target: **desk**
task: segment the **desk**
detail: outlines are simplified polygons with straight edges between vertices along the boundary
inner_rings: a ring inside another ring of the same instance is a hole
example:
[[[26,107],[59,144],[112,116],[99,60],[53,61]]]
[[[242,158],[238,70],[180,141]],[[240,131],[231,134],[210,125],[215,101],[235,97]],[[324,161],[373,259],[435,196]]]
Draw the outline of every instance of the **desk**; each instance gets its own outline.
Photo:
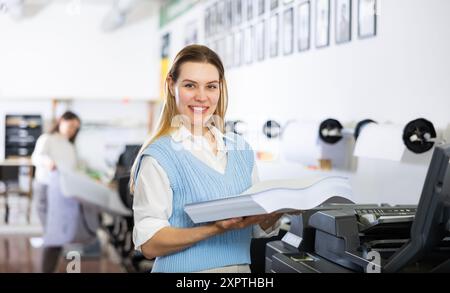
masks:
[[[8,193],[12,192],[16,192],[20,194],[26,195],[30,201],[30,205],[28,206],[27,217],[27,221],[30,222],[31,201],[33,189],[32,190],[32,185],[34,174],[34,168],[29,157],[13,157],[0,162],[0,181],[4,181],[6,188],[5,192],[0,193],[1,197],[2,194],[5,198],[6,218],[8,215],[8,206],[7,201]],[[8,186],[8,181],[19,181],[20,171],[22,167],[28,169],[27,175],[29,176],[28,189],[27,191],[21,191],[20,187],[16,190],[10,189]]]

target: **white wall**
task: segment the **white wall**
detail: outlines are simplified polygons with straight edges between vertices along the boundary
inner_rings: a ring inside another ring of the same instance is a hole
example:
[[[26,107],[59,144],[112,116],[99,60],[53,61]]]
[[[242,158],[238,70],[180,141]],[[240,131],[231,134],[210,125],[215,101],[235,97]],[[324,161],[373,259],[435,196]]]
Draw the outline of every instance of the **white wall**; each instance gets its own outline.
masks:
[[[321,49],[313,48],[307,52],[267,59],[264,61],[229,69],[227,75],[230,96],[228,118],[246,120],[258,133],[262,127],[262,122],[269,118],[275,118],[282,122],[291,119],[319,121],[329,117],[337,118],[346,125],[352,125],[361,119],[370,118],[382,123],[387,122],[404,125],[410,120],[422,117],[431,120],[439,131],[445,129],[450,122],[449,112],[450,106],[450,19],[448,15],[450,0],[378,0],[378,32],[376,38],[362,39],[357,38],[357,1],[353,1],[353,19],[352,42],[340,45],[335,45],[334,28],[334,1],[330,1],[332,6],[331,21],[331,46]],[[416,203],[420,195],[431,153],[416,155],[406,152],[402,163],[379,160],[359,159],[357,172],[351,176],[357,200],[363,202]],[[182,38],[185,25],[196,18],[202,20],[204,7],[198,7],[165,28],[161,33],[168,31],[172,33],[171,58],[183,45]],[[305,172],[301,167],[289,163],[269,164],[261,163],[263,179],[294,177]],[[316,2],[312,0],[312,24],[315,20],[314,11]],[[315,41],[313,24],[312,29],[312,45]],[[294,6],[303,1],[296,0]],[[266,146],[256,145],[260,149]],[[199,26],[204,26],[201,20]]]
[[[450,19],[447,14],[450,9],[450,0],[378,0],[378,34],[375,38],[359,40],[357,36],[357,1],[353,1],[353,29],[352,42],[336,46],[334,39],[334,7],[335,1],[331,1],[332,6],[331,21],[331,46],[323,49],[313,48],[309,51],[288,56],[282,56],[228,70],[227,77],[230,94],[230,108],[229,115],[236,118],[246,118],[258,116],[273,116],[285,120],[290,118],[320,120],[330,116],[342,120],[344,123],[370,117],[381,122],[390,121],[395,123],[404,124],[410,120],[423,116],[429,119],[439,128],[445,128],[450,121],[448,110],[450,106],[450,56]],[[188,22],[198,19],[200,28],[203,27],[203,5],[200,5],[164,29],[172,33],[171,58],[182,48],[184,28]],[[314,24],[314,4],[312,14]],[[314,33],[311,39],[314,45]],[[296,0],[294,5],[302,1]]]
[[[239,99],[239,103],[231,102],[230,112],[237,117],[243,117],[258,103],[258,112],[293,118],[320,119],[330,116],[346,121],[357,120],[370,117],[381,122],[388,121],[403,124],[410,120],[423,116],[429,118],[436,126],[443,127],[449,123],[450,95],[450,37],[450,19],[447,13],[450,9],[450,2],[445,0],[380,0],[378,34],[376,38],[361,40],[357,39],[356,25],[353,25],[353,40],[350,44],[338,45],[334,44],[334,32],[332,28],[332,46],[324,49],[314,49],[303,54],[296,54],[291,57],[280,57],[266,62],[229,71],[228,77],[230,86],[231,101]],[[354,5],[354,24],[356,20],[356,5]]]
[[[112,1],[101,1],[81,0],[79,14],[70,12],[69,6],[71,1],[59,0],[51,2],[32,16],[16,21],[5,14],[0,14],[0,98],[34,97],[47,98],[53,97],[98,98],[117,98],[128,97],[142,99],[151,99],[159,96],[159,38],[157,33],[158,15],[158,3],[151,1],[142,2],[126,26],[112,33],[103,33],[100,28],[103,19],[111,8]]]

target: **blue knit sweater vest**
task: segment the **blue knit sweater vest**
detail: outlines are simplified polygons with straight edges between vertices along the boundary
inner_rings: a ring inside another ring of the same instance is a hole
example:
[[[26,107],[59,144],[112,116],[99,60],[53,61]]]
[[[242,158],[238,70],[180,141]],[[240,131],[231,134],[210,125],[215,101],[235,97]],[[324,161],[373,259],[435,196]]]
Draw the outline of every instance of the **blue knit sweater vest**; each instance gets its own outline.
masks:
[[[204,163],[182,147],[181,143],[177,143],[169,136],[163,136],[151,144],[143,153],[140,159],[136,174],[138,173],[142,157],[147,155],[155,158],[167,174],[173,194],[173,209],[169,222],[172,227],[187,228],[196,226],[184,211],[184,206],[191,203],[222,198],[239,194],[251,187],[251,179],[254,162],[253,152],[247,143],[239,135],[227,134],[225,138],[225,143],[227,150],[227,163],[225,173],[221,174]],[[250,245],[252,234],[252,226],[243,229],[233,230],[209,238],[199,242],[188,248],[172,254],[156,258],[152,272],[192,272],[233,265],[250,263]]]

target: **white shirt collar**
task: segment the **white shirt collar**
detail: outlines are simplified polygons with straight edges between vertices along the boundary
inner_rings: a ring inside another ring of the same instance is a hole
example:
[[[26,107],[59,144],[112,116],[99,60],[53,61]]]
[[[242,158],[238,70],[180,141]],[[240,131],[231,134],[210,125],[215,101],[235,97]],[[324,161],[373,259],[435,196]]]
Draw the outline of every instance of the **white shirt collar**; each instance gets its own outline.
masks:
[[[182,142],[186,140],[191,138],[193,136],[191,132],[183,125],[182,125],[179,127],[174,131],[171,134],[172,139],[176,142]]]
[[[224,138],[225,138],[233,142],[234,142],[234,138],[231,137],[222,133],[219,129],[214,126],[210,125],[208,128],[213,135],[217,143],[217,147],[218,151],[227,153],[226,152],[226,146],[224,142]],[[196,139],[193,138],[195,138],[193,134],[183,125],[181,125],[181,126],[171,133],[171,135],[172,139],[176,142],[180,142],[182,143],[188,140],[192,142]]]

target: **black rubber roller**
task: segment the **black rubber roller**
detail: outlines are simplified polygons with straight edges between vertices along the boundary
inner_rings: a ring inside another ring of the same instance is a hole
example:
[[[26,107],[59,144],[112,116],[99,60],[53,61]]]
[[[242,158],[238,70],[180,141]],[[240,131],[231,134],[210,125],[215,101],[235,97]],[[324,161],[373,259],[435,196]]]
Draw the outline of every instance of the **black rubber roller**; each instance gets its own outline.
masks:
[[[430,140],[436,138],[436,130],[431,122],[423,118],[419,118],[408,123],[405,127],[403,133],[403,139],[404,143],[409,150],[413,152],[418,154],[426,152],[432,148],[435,142]]]
[[[239,131],[238,132],[239,125],[242,125],[246,123],[241,120],[230,120],[225,122],[225,128],[226,132],[231,132],[235,133],[239,135],[243,135],[244,134]],[[241,126],[240,128],[242,128]]]
[[[341,140],[343,136],[341,132],[343,128],[342,124],[337,120],[335,119],[326,119],[320,124],[319,129],[319,137],[325,142],[330,144],[334,144]]]
[[[229,120],[225,122],[225,130],[226,132],[230,132],[235,133],[235,121],[231,120]]]
[[[281,135],[282,129],[281,124],[274,120],[269,120],[265,122],[263,126],[263,133],[269,138],[275,138]]]

